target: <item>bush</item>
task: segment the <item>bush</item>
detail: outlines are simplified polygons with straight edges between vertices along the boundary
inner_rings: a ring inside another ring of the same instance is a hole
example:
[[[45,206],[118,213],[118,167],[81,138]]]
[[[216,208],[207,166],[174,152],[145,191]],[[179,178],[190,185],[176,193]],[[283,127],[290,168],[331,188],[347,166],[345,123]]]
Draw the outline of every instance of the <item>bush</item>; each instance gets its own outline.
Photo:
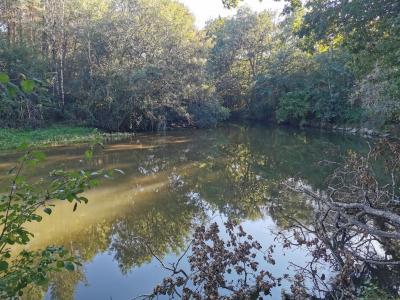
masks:
[[[48,95],[47,89],[40,80],[34,79],[36,80],[25,78],[27,77],[20,73],[17,79],[11,79],[9,74],[4,72],[0,72],[0,126],[10,128],[27,127],[34,128],[43,125],[44,121],[49,120],[53,116],[56,109]]]
[[[296,91],[294,92],[289,92],[284,96],[280,100],[276,113],[277,121],[280,123],[288,122],[286,123],[294,123],[299,124],[304,123],[310,111],[310,95],[308,91]]]

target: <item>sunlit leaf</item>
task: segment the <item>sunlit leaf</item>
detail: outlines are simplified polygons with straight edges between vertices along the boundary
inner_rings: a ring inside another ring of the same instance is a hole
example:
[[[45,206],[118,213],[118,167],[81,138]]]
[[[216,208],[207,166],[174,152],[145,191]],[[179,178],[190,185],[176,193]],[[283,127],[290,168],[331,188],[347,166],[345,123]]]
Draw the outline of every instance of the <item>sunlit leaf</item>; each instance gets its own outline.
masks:
[[[89,149],[85,151],[85,158],[87,159],[91,159],[93,156],[93,151],[90,149]]]
[[[9,78],[8,74],[4,73],[5,72],[0,72],[0,81],[1,83],[6,85],[7,84],[9,83]]]
[[[36,84],[35,83],[33,80],[22,80],[20,84],[21,87],[23,91],[24,92],[28,94],[32,92],[34,89]]]

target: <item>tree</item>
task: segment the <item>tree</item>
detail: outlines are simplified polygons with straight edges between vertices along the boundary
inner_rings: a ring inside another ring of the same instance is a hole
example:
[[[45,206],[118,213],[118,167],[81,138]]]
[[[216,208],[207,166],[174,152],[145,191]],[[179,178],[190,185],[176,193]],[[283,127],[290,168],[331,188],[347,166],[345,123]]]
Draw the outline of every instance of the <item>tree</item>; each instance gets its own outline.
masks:
[[[367,82],[375,77],[375,86],[379,91],[385,86],[385,92],[375,93],[375,110],[372,117],[369,105],[360,101],[361,107],[366,108],[365,119],[370,120],[376,126],[382,126],[387,121],[396,123],[398,112],[397,92],[400,75],[398,71],[398,55],[397,50],[400,44],[397,37],[400,31],[399,21],[400,5],[396,0],[375,1],[358,0],[354,1],[334,1],[325,0],[321,1],[307,1],[308,11],[305,15],[303,24],[298,33],[302,36],[307,37],[313,41],[312,46],[324,44],[326,48],[333,45],[338,51],[351,54],[347,64],[358,83],[358,87],[354,90],[355,94],[361,95],[370,98],[370,96],[364,94],[371,84]],[[383,111],[388,104],[393,106],[393,115],[387,112],[382,119],[379,111]],[[382,121],[374,122],[375,117]],[[371,104],[371,99],[367,100]],[[381,75],[377,76],[378,71]]]
[[[204,68],[206,58],[208,43],[202,34],[195,29],[193,17],[182,4],[168,0],[159,1],[147,0],[128,1],[110,0],[65,0],[61,1],[45,0],[37,1],[21,0],[17,2],[6,1],[0,11],[0,22],[13,28],[18,25],[18,29],[10,29],[9,34],[0,33],[0,40],[7,44],[6,50],[0,52],[0,64],[15,78],[22,73],[49,83],[52,103],[55,107],[51,117],[58,120],[73,119],[109,130],[163,129],[171,125],[208,125],[227,117],[227,111],[221,108],[218,98],[214,96],[214,88],[207,80]],[[14,16],[15,11],[22,11],[18,16]],[[25,50],[16,55],[18,49]],[[206,110],[209,117],[202,112]],[[29,58],[25,55],[29,51]]]
[[[244,7],[232,18],[216,20],[209,24],[206,29],[207,35],[212,41],[213,45],[209,55],[208,71],[215,83],[217,92],[223,100],[224,105],[229,108],[235,110],[242,111],[248,108],[251,90],[255,80],[258,76],[264,72],[272,53],[274,45],[274,32],[275,26],[272,20],[273,15],[269,12],[255,13]]]
[[[284,12],[289,13],[298,8],[302,6],[302,1],[300,0],[282,0],[286,2],[287,2]],[[238,5],[244,0],[222,0],[224,7],[229,9],[238,7]],[[265,1],[269,1],[267,0],[259,0],[260,2]],[[276,1],[282,1],[280,0],[273,0]]]

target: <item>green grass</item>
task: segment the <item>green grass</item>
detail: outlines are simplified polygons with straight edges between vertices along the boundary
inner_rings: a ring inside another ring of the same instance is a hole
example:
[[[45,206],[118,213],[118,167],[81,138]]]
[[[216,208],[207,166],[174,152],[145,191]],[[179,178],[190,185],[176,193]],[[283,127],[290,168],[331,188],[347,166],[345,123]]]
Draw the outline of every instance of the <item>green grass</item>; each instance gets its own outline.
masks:
[[[65,145],[94,142],[99,140],[101,141],[104,134],[93,128],[64,126],[52,126],[52,127],[34,130],[14,129],[10,129],[0,128],[0,150],[15,149],[19,147],[22,144],[26,143],[37,147],[52,146]]]

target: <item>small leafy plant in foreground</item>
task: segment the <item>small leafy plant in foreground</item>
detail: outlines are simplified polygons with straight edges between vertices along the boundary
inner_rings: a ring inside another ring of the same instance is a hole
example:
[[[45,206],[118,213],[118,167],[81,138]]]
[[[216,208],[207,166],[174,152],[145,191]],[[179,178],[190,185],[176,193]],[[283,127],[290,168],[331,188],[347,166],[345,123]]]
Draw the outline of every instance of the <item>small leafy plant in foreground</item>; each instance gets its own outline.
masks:
[[[75,212],[78,205],[89,201],[81,194],[86,190],[96,185],[99,177],[107,175],[104,171],[91,172],[82,170],[76,171],[66,171],[59,169],[51,171],[48,179],[41,179],[33,183],[24,178],[23,170],[28,167],[34,167],[45,159],[44,153],[29,150],[25,150],[26,154],[21,157],[17,165],[9,171],[11,178],[8,192],[0,195],[0,298],[14,298],[23,294],[23,289],[29,285],[45,285],[48,281],[48,274],[51,272],[65,270],[74,271],[76,267],[80,265],[78,258],[70,255],[63,247],[50,246],[41,251],[34,251],[24,250],[17,255],[12,252],[13,247],[27,245],[34,236],[24,226],[29,222],[40,222],[45,214],[50,215],[57,201],[67,201],[71,203]],[[84,155],[88,158],[92,157],[92,150],[88,150]]]

